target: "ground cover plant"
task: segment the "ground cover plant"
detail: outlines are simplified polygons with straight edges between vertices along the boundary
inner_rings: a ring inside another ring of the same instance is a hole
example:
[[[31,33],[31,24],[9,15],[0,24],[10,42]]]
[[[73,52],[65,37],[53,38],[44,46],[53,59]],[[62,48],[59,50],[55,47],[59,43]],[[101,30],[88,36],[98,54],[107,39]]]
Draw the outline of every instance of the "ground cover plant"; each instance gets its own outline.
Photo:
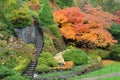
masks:
[[[5,80],[30,80],[30,78],[24,77],[19,73],[12,70],[6,67],[0,65],[0,79]]]
[[[24,72],[27,67],[30,63],[30,62],[34,60],[34,56],[36,55],[32,54],[36,51],[36,49],[33,44],[27,44],[19,40],[13,42],[11,42],[5,46],[1,45],[3,46],[3,49],[0,54],[0,65],[5,66],[6,66],[6,67],[19,72],[21,73]],[[15,47],[18,46],[19,45],[19,47]]]

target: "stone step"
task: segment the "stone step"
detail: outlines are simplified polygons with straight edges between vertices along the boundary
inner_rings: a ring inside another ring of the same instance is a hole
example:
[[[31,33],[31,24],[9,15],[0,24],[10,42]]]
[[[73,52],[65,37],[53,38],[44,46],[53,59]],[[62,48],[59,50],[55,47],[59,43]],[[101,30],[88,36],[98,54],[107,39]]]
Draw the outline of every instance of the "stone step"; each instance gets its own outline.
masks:
[[[33,67],[32,69],[30,69],[32,68],[29,68],[25,71],[33,71]]]
[[[22,75],[25,75],[29,77],[33,77],[33,73],[26,73]]]
[[[29,68],[35,67],[35,65],[29,65],[28,69]]]
[[[38,45],[35,47],[42,47],[44,45]]]
[[[30,71],[25,71],[25,73],[27,73],[32,74],[33,72],[33,70],[28,70]]]

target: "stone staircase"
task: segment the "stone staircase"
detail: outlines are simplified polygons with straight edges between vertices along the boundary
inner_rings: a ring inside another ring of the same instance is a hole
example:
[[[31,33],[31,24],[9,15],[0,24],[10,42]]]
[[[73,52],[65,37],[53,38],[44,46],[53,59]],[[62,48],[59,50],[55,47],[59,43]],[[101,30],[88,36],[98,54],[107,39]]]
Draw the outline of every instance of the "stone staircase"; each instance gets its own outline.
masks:
[[[41,28],[36,24],[35,25],[35,45],[37,49],[36,54],[35,60],[32,62],[30,64],[26,70],[24,71],[23,75],[25,75],[29,77],[34,78],[35,70],[35,69],[37,65],[38,59],[40,55],[40,54],[42,51],[42,50],[44,43],[43,36],[43,32]]]
[[[34,62],[31,62],[30,64],[23,74],[29,77],[33,78],[34,74],[34,66],[35,68]]]

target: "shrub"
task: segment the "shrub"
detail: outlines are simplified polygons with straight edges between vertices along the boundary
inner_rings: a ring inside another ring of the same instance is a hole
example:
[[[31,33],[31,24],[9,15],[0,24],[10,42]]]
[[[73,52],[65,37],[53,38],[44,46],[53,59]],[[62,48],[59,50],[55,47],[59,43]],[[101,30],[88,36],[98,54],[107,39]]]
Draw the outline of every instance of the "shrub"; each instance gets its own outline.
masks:
[[[19,54],[18,56],[17,52],[13,51],[14,50],[4,49],[3,52],[0,53],[0,65],[6,66],[6,67],[10,68],[14,68],[18,62],[18,58]]]
[[[102,59],[106,59],[108,57],[109,53],[109,51],[100,49],[87,49],[85,52],[88,54],[92,54],[95,55],[93,54],[100,56],[101,56]]]
[[[107,30],[114,36],[114,38],[118,40],[118,43],[120,43],[120,24],[112,24],[111,28]]]
[[[14,68],[14,70],[18,72],[23,73],[30,63],[30,60],[27,58],[22,57],[18,59],[21,59],[19,60],[19,64],[17,64]]]
[[[77,49],[73,48],[75,49],[71,49],[68,51],[66,51],[63,55],[65,61],[73,61],[75,65],[77,65],[86,64],[88,60],[88,58],[86,54],[87,53],[84,53],[81,49]]]
[[[112,51],[116,49],[120,48],[120,44],[115,44],[113,45],[108,47],[107,49],[108,51]]]
[[[8,20],[6,16],[6,12],[5,12],[5,9],[3,7],[0,7],[0,18],[1,20],[0,20],[0,32],[1,34],[4,35],[4,33],[7,33],[8,36],[8,33],[13,33],[13,26],[10,21]],[[1,32],[4,32],[4,33],[1,33]],[[6,37],[5,38],[3,37],[4,40]],[[11,35],[9,34],[9,35]],[[2,4],[3,5],[3,4]],[[5,31],[5,32],[4,31]]]
[[[4,79],[3,78],[11,75],[15,75],[15,73],[11,70],[5,67],[0,65],[0,79]]]
[[[4,30],[5,31],[0,31],[0,35],[1,33],[2,35],[4,36],[0,38],[3,40],[8,40],[8,39],[10,35],[9,33]]]
[[[0,46],[2,47],[6,47],[7,45],[7,41],[3,40],[0,40]]]
[[[110,53],[109,54],[108,59],[117,60],[115,61],[120,61],[120,44],[115,44],[117,45],[114,45],[110,47],[108,48],[110,49],[108,49]]]
[[[96,63],[102,63],[102,58],[99,56],[95,54],[88,54],[89,58],[88,64],[89,62],[89,64]]]
[[[33,61],[35,57],[34,53],[36,52],[36,48],[35,48],[34,44],[27,44],[25,43],[21,40],[15,40],[17,41],[10,42],[7,47],[7,48],[15,51],[20,55],[24,57],[26,57],[32,61]],[[18,48],[18,46],[19,46],[19,47]]]
[[[60,38],[61,38],[61,36],[58,26],[56,24],[48,26],[48,28],[55,37]]]
[[[36,51],[35,45],[33,44],[25,44],[21,47],[21,51],[23,48],[23,51],[21,53],[26,57],[32,61],[34,61],[35,55],[34,54]],[[25,53],[27,54],[24,54]]]
[[[31,10],[30,12],[33,18],[35,18],[35,19],[39,20],[39,13],[37,11]]]
[[[53,36],[49,29],[45,28],[43,28],[44,30],[44,44],[43,51],[45,52],[49,52],[53,55],[54,55],[58,52],[57,51],[54,45],[53,40],[52,41]]]
[[[38,60],[38,64],[36,68],[37,73],[38,72],[43,72],[41,71],[45,72],[50,70],[50,67],[53,67],[58,66],[57,62],[55,62],[53,55],[52,55],[48,52],[42,52]]]
[[[0,31],[3,30],[5,30],[7,28],[7,24],[4,23],[4,22],[0,20]]]
[[[16,41],[11,42],[7,45],[8,46],[4,48],[0,54],[0,65],[2,65],[15,70],[19,72],[23,72],[29,64],[31,60],[32,61],[33,61],[35,56],[34,54],[36,50],[36,49],[33,44],[26,44],[23,42],[18,40]]]
[[[120,36],[119,33],[120,35],[120,24],[112,24],[110,29],[109,30],[110,33],[115,36]]]
[[[58,52],[62,51],[66,49],[66,46],[63,40],[64,39],[54,38],[53,41],[54,45]]]
[[[43,51],[45,52],[49,52],[53,55],[55,55],[58,51],[62,51],[65,50],[66,47],[62,38],[61,33],[60,35],[59,30],[57,26],[58,25],[52,25],[48,26],[48,28],[46,27],[43,28],[44,36],[44,44]]]
[[[39,73],[44,72],[46,72],[50,70],[50,66],[49,68],[48,66],[44,64],[40,64],[40,65],[36,67],[36,71]]]
[[[44,64],[48,66],[53,67],[58,65],[55,61],[53,55],[48,52],[42,52],[38,61],[38,66],[40,64]]]
[[[48,26],[48,28],[52,34],[50,35],[54,37],[52,37],[53,43],[55,47],[58,51],[62,51],[65,50],[66,46],[65,48],[65,43],[64,43],[61,35],[59,30],[58,25],[55,24],[53,25]]]
[[[19,5],[19,4],[18,0],[12,0],[10,1],[6,1],[6,3],[2,3],[6,5],[6,9],[5,7],[7,14],[11,13],[11,11],[18,9]]]
[[[20,74],[6,67],[2,66],[0,66],[0,80],[31,80],[29,78],[21,76]]]
[[[4,79],[5,80],[31,80],[28,78],[24,77],[20,75],[11,75],[13,76],[9,76]]]
[[[73,4],[73,0],[58,0],[57,3],[60,8],[69,7],[71,7]]]
[[[32,24],[32,17],[30,13],[29,8],[23,6],[19,8],[20,9],[14,10],[12,11],[10,15],[10,20],[15,27],[16,28],[23,28]]]

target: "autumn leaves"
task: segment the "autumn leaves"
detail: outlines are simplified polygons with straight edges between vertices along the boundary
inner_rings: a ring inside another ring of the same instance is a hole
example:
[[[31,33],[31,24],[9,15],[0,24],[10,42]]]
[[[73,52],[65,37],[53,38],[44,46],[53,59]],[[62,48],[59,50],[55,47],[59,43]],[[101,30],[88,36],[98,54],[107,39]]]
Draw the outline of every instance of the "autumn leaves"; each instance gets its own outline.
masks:
[[[84,12],[80,10],[81,9],[77,7],[67,8],[57,11],[53,13],[54,19],[60,26],[60,31],[62,34],[66,39],[70,39],[81,42],[85,42],[85,41],[87,42],[83,45],[86,45],[92,43],[91,45],[96,45],[96,47],[105,47],[109,45],[112,45],[113,43],[117,43],[117,41],[113,39],[112,35],[106,30],[111,27],[109,26],[112,24],[113,20],[115,20],[117,17],[107,12],[104,12],[100,6],[95,8],[91,5],[86,5],[84,8]]]

